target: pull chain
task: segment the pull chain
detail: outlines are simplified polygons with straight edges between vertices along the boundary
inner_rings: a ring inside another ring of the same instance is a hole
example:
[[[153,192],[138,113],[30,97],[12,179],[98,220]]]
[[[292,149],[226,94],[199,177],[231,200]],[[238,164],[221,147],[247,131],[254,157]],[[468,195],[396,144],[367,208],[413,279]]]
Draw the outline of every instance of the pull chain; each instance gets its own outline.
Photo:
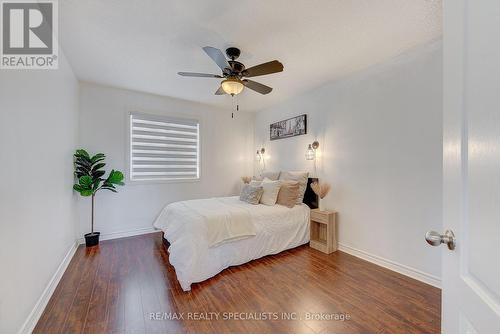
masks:
[[[237,113],[239,110],[239,106],[236,95],[233,95],[233,105],[234,103],[236,107],[235,110]],[[231,115],[231,118],[234,119],[234,110]]]
[[[235,96],[234,94],[230,94],[232,95],[232,101],[233,107],[232,109],[234,110],[235,101]],[[232,110],[231,118],[233,119],[234,117],[234,111],[233,112]]]

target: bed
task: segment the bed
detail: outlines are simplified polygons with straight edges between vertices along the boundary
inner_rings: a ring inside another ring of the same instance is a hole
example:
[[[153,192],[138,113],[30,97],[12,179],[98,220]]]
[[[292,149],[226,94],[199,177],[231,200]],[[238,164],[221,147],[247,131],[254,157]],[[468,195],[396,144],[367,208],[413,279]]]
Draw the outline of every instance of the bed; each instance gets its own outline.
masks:
[[[154,223],[155,227],[163,231],[163,235],[170,245],[168,249],[169,253],[169,262],[175,269],[177,278],[183,290],[188,292],[191,288],[191,284],[203,281],[216,275],[223,270],[231,266],[239,265],[264,256],[274,254],[305,244],[309,241],[310,207],[314,207],[308,187],[303,203],[290,208],[279,205],[269,206],[261,204],[253,205],[239,200],[238,196],[181,201],[169,204],[162,211]],[[207,218],[213,213],[220,219],[232,216],[233,221],[250,221],[252,229],[239,231],[242,235],[229,240],[216,239],[218,235],[212,236],[207,229]]]

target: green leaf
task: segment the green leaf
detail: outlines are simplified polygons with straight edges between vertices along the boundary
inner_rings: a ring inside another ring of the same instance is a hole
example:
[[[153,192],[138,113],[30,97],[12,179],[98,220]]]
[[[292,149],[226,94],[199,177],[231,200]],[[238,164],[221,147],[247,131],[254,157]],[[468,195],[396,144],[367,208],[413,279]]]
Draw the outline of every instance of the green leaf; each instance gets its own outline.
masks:
[[[98,189],[101,182],[102,181],[98,178],[96,179],[94,179],[92,186],[92,188],[94,191]]]
[[[92,174],[91,174],[93,179],[97,179],[96,178],[98,179],[102,177],[105,173],[105,171],[101,171],[103,170],[99,171],[92,172]]]
[[[79,178],[79,183],[82,187],[86,188],[90,188],[93,182],[92,178],[90,176],[86,175],[83,176]]]
[[[80,193],[81,196],[91,196],[93,194],[93,190],[91,189],[87,189],[78,184],[75,184],[73,187],[74,190]]]
[[[93,194],[93,190],[91,189],[87,190],[84,190],[80,192],[81,195],[87,197],[87,196],[91,196]]]
[[[88,172],[83,170],[75,170],[75,174],[76,174],[78,179],[82,176],[86,175],[89,176],[90,176]]]
[[[91,161],[90,160],[90,158],[84,154],[76,153],[75,152],[74,157],[77,158],[87,160]]]
[[[106,181],[102,184],[102,188],[106,188],[111,187],[115,188],[113,184],[109,183],[107,183]]]
[[[75,155],[75,161],[82,162],[82,163],[84,162],[88,164],[91,164],[91,162],[90,158],[87,157],[82,155]]]
[[[89,166],[84,164],[75,162],[75,169],[81,169],[83,171],[89,171],[92,169]]]
[[[105,160],[105,158],[101,158],[94,160],[90,160],[92,164],[94,164]]]
[[[80,149],[76,150],[75,156],[77,155],[85,157],[89,159],[90,159],[90,157],[87,151],[83,149]]]
[[[96,163],[96,162],[104,160],[105,156],[103,153],[99,153],[95,155],[90,159],[92,163]]]
[[[106,181],[113,184],[119,184],[123,182],[124,176],[122,172],[118,171],[112,170]]]
[[[92,172],[96,171],[104,167],[105,165],[105,163],[99,163],[95,165],[92,168]]]
[[[75,161],[75,165],[82,168],[90,170],[92,166],[90,162],[83,160],[79,159]]]

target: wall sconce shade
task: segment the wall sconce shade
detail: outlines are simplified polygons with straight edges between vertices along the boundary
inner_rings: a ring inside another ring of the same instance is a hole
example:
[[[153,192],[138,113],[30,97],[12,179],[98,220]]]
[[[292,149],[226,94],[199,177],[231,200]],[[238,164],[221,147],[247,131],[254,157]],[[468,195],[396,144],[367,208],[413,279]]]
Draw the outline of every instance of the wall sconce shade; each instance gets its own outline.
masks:
[[[305,158],[306,156],[306,160],[314,160],[315,156],[315,153],[313,149],[311,144],[309,144],[306,153]]]
[[[314,141],[313,143],[308,145],[308,149],[307,149],[305,157],[306,157],[306,160],[315,160],[316,158],[316,151],[319,147],[319,143],[318,141]]]
[[[260,171],[261,175],[262,173],[265,169],[265,148],[262,148],[256,151],[256,159],[259,163]]]

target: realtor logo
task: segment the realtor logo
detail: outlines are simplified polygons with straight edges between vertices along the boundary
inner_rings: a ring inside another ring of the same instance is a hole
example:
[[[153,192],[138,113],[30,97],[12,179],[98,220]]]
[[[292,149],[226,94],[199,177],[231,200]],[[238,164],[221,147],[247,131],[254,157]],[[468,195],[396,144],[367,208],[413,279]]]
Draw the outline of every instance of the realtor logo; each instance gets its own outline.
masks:
[[[53,0],[38,1],[32,0],[0,0],[1,9],[0,16],[2,21],[1,28],[1,50],[0,54],[1,58],[0,65],[1,69],[58,69],[57,18],[57,2]]]

